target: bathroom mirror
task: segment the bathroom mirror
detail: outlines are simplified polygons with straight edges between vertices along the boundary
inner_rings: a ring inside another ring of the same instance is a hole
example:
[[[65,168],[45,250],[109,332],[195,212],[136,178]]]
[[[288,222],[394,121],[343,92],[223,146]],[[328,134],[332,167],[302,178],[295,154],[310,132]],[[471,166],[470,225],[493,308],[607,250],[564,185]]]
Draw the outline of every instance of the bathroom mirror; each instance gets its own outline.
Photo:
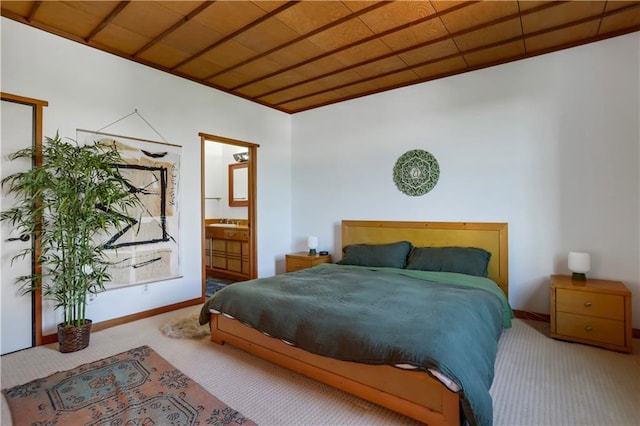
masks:
[[[229,164],[229,206],[232,207],[248,206],[248,163],[243,163]]]

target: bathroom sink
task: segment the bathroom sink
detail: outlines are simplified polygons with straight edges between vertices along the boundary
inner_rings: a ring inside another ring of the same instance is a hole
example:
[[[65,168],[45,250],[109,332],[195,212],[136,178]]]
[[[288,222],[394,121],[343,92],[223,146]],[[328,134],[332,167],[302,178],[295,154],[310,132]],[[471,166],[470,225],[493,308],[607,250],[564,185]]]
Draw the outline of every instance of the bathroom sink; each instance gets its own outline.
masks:
[[[226,228],[249,229],[247,224],[221,223],[214,223],[208,225],[209,227]]]

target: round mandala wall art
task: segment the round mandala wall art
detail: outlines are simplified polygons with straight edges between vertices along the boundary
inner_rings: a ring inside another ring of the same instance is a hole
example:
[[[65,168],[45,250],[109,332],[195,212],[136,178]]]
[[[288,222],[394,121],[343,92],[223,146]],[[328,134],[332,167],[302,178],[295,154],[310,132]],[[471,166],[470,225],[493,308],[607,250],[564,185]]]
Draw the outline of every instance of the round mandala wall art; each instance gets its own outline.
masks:
[[[412,150],[405,153],[398,158],[393,170],[393,179],[398,189],[405,194],[411,196],[418,196],[423,195],[432,190],[438,180],[440,172],[439,165],[435,157],[427,151],[421,150]]]

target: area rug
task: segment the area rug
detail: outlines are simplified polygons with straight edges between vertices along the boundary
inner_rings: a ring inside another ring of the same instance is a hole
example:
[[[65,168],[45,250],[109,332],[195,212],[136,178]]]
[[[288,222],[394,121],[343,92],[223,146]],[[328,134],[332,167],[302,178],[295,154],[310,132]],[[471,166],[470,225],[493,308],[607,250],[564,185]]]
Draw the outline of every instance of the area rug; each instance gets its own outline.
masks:
[[[188,338],[197,339],[207,336],[211,333],[208,325],[199,325],[199,313],[195,313],[181,317],[173,318],[163,325],[160,329],[163,334],[171,338],[182,339]],[[219,290],[226,287],[232,282],[221,282],[208,279],[206,281],[206,297],[210,297]]]
[[[199,312],[198,312],[181,317],[177,317],[170,320],[161,327],[160,330],[163,334],[170,338],[183,339],[188,338],[197,339],[210,335],[209,324],[203,325],[199,325]]]
[[[19,425],[169,425],[256,425],[252,421],[216,398],[198,384],[178,370],[148,346],[142,346],[123,353],[40,379],[15,387],[3,390],[9,404],[14,424]]]
[[[206,288],[205,293],[206,297],[210,297],[217,291],[221,289],[226,287],[229,283],[227,282],[215,281],[207,278],[206,283]]]

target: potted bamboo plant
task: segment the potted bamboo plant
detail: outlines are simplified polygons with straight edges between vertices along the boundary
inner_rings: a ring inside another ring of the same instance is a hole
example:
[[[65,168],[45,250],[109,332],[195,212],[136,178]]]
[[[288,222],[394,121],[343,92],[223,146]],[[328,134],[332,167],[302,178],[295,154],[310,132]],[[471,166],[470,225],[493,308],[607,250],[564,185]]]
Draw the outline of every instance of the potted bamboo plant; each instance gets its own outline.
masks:
[[[18,283],[24,295],[40,288],[43,298],[54,300],[54,308],[63,310],[63,321],[57,326],[60,352],[72,352],[88,347],[91,322],[86,316],[88,296],[105,290],[104,284],[111,280],[105,255],[107,236],[135,222],[127,213],[132,208],[139,212],[140,201],[119,170],[124,161],[114,145],[107,146],[98,142],[82,145],[72,141],[64,141],[57,135],[53,138],[46,138],[42,147],[29,147],[10,155],[11,161],[20,158],[36,159],[35,166],[27,171],[12,174],[0,180],[4,190],[15,195],[17,200],[13,207],[0,213],[0,220],[8,222],[13,229],[23,235],[34,235],[40,243],[17,253],[16,258],[31,254],[41,269],[40,273],[18,277]]]

